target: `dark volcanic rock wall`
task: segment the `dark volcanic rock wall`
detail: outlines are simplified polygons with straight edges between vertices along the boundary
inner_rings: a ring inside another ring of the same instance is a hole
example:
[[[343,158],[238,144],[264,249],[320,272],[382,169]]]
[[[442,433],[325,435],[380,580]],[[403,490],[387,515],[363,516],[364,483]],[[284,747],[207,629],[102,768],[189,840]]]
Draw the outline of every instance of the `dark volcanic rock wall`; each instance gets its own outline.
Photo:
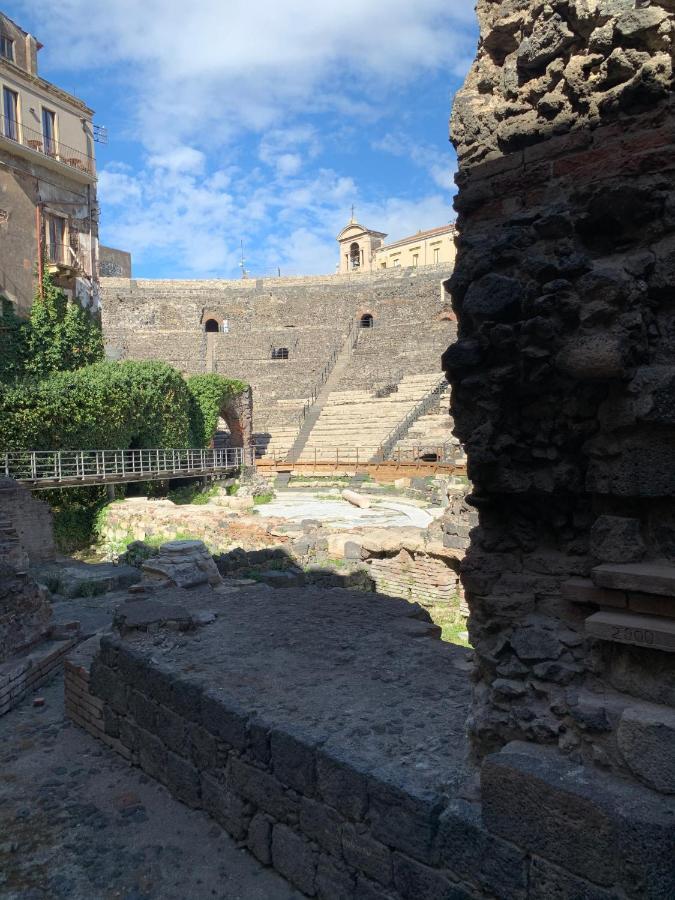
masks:
[[[622,0],[554,0],[550,3],[478,0],[481,40],[477,59],[453,110],[453,137],[459,153],[459,253],[452,289],[460,337],[443,358],[452,388],[456,434],[466,447],[480,522],[464,565],[463,578],[471,610],[470,630],[478,660],[471,734],[479,757],[513,739],[555,744],[577,761],[591,762],[626,775],[636,771],[616,736],[631,704],[649,701],[654,719],[664,721],[675,702],[675,655],[638,643],[594,640],[585,622],[603,604],[627,607],[631,595],[602,593],[588,581],[578,583],[578,595],[566,583],[572,578],[589,578],[598,563],[662,560],[675,564],[675,119],[672,73],[675,3]],[[675,623],[675,588],[657,610]],[[644,604],[646,582],[638,586]]]

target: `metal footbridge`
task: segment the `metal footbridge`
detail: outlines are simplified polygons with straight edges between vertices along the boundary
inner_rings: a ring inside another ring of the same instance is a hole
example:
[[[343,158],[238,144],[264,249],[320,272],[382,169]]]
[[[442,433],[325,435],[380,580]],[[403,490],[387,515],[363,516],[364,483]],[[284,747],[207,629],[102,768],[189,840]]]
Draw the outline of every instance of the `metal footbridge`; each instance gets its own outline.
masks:
[[[79,486],[200,477],[233,473],[244,467],[255,466],[255,452],[253,448],[228,448],[224,449],[164,449],[17,451],[0,452],[0,474],[13,479],[33,489],[63,488]]]

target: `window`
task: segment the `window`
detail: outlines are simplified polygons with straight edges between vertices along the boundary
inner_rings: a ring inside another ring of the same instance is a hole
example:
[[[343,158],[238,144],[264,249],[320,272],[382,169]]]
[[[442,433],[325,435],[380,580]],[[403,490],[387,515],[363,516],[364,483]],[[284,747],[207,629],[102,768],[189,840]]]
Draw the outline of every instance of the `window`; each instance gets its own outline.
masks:
[[[288,360],[289,356],[288,348],[283,347],[281,348],[276,348],[272,350],[272,359],[277,360]]]
[[[47,214],[45,218],[46,246],[46,251],[49,261],[58,264],[68,264],[70,260],[67,245],[67,224],[65,218],[54,214]]]
[[[219,323],[214,319],[209,319],[205,321],[204,329],[205,327],[205,332],[210,333],[216,333],[220,331]]]
[[[419,254],[413,254],[412,259],[412,263],[413,267],[417,267],[419,262]]]
[[[439,263],[440,261],[440,249],[439,247],[435,247],[434,249],[433,247],[433,259],[434,263]]]
[[[394,267],[400,267],[400,257],[399,259],[398,257],[394,259],[393,263]]]
[[[56,156],[55,123],[55,112],[43,107],[42,114],[42,125],[44,145],[44,152],[50,156]]]
[[[229,320],[223,320],[221,329],[223,333],[229,333]]]
[[[361,316],[360,321],[360,328],[373,328],[374,324],[374,320],[372,315],[370,313],[366,313]]]
[[[9,138],[13,140],[18,140],[18,94],[5,86],[3,89],[3,130],[5,137]]]
[[[385,260],[384,262],[381,263],[381,267],[382,269],[386,269],[387,268],[387,264]]]
[[[14,61],[14,41],[6,35],[0,34],[0,56],[11,61]]]
[[[359,245],[355,241],[350,247],[349,260],[351,269],[359,269],[361,262],[361,253]]]

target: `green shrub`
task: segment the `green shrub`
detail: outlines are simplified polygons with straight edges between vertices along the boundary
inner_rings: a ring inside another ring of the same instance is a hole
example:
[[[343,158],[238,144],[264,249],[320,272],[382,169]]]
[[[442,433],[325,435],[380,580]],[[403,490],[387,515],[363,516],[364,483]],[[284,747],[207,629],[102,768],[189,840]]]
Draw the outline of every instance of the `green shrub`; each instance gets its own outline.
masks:
[[[18,378],[23,374],[28,351],[28,324],[15,315],[13,304],[4,297],[0,296],[0,382],[12,381]]]
[[[275,493],[267,493],[253,496],[253,501],[255,506],[267,504],[271,502],[275,499]]]
[[[9,450],[28,449],[119,449],[153,447],[182,448],[190,445],[190,415],[191,400],[185,381],[175,369],[163,362],[102,362],[71,372],[58,372],[38,382],[25,381],[12,385],[0,385],[0,446]]]

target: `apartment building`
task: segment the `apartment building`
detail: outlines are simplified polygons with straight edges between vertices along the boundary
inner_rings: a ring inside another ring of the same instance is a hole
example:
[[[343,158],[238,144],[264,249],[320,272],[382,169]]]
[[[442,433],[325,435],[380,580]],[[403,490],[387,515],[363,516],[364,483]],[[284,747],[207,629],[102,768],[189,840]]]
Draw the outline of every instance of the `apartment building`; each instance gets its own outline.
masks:
[[[431,265],[453,265],[456,257],[456,228],[452,223],[428,230],[422,231],[389,244],[384,243],[388,234],[366,228],[361,225],[353,218],[337,237],[340,248],[340,262],[338,268],[340,274],[371,272],[389,268],[406,267],[414,268]]]
[[[98,272],[98,219],[93,112],[83,101],[38,76],[37,56],[42,44],[0,12],[0,295],[7,297],[21,316],[27,314],[45,265],[68,295],[96,311],[99,307]]]

